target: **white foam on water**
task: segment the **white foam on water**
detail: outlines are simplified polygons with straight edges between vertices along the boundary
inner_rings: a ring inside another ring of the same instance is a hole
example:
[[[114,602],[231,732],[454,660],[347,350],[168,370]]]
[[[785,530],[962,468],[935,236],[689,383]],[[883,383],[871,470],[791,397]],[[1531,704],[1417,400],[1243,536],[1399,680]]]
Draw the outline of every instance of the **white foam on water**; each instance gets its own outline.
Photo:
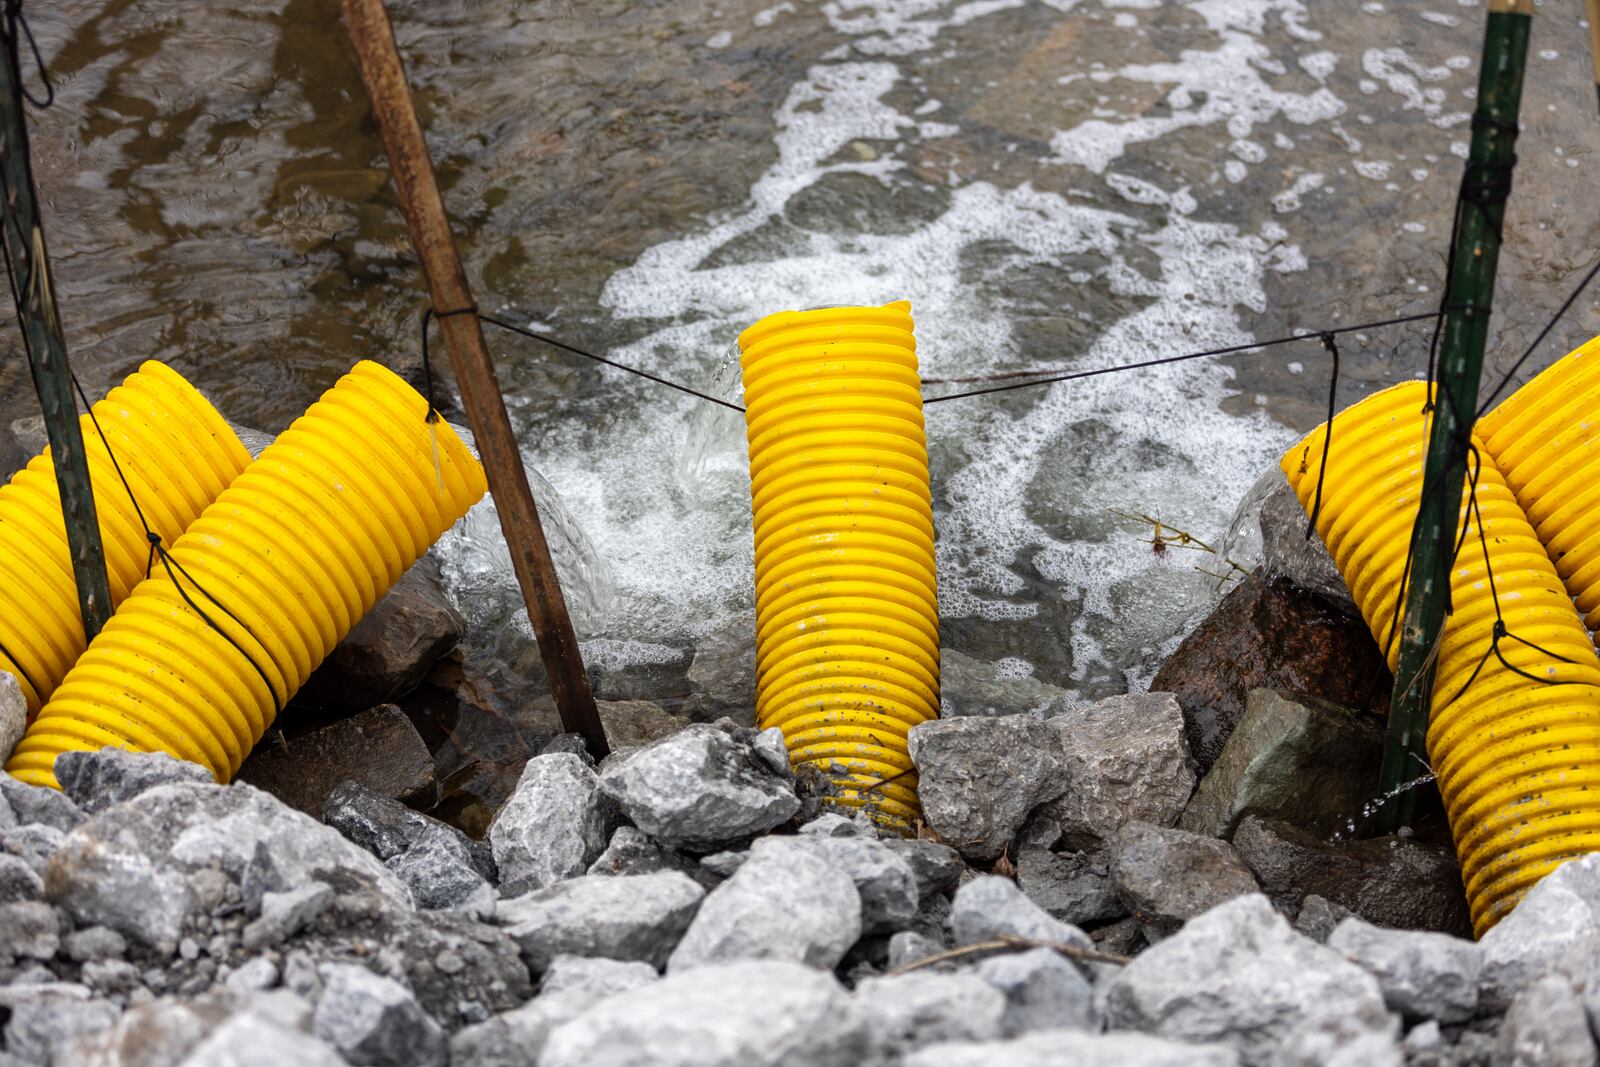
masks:
[[[1346,107],[1325,85],[1310,93],[1276,90],[1263,74],[1283,71],[1260,38],[1269,15],[1276,14],[1303,39],[1317,39],[1317,35],[1304,27],[1305,10],[1297,0],[1204,0],[1190,5],[1220,39],[1220,46],[1211,50],[1185,49],[1176,62],[1131,64],[1096,74],[1096,80],[1123,79],[1166,86],[1167,112],[1120,119],[1094,118],[1055,135],[1051,145],[1055,162],[1082,166],[1101,174],[1132,145],[1149,142],[1186,128],[1223,124],[1232,139],[1246,139],[1257,125],[1281,116],[1300,125],[1336,118]],[[1301,66],[1312,73],[1333,66],[1318,53],[1300,59]]]
[[[1196,199],[1184,186],[1115,169],[1124,148],[1188,126],[1218,124],[1240,165],[1264,163],[1269,153],[1250,133],[1269,119],[1316,123],[1345,111],[1331,91],[1279,92],[1269,82],[1284,70],[1257,37],[1274,18],[1298,39],[1315,39],[1296,0],[1201,0],[1190,4],[1210,29],[1177,62],[1125,67],[1115,75],[1170,83],[1171,118],[1094,118],[1055,137],[1056,159],[1092,160],[1111,195],[1068,198],[1030,185],[952,179],[942,211],[901,232],[878,234],[803,227],[787,210],[798,194],[845,175],[892,185],[912,180],[907,163],[927,140],[960,130],[918,119],[937,110],[897,65],[901,57],[946,48],[942,32],[1017,7],[1017,0],[830,0],[821,10],[851,45],[807,70],[774,115],[777,156],[739,206],[646,251],[607,281],[601,302],[612,316],[666,324],[610,355],[690,382],[711,383],[738,331],[773,310],[912,299],[924,377],[957,376],[1069,356],[1074,367],[1101,366],[1250,341],[1240,310],[1264,310],[1266,273],[1304,270],[1305,256],[1276,222],[1254,233],[1196,216]],[[1068,634],[1076,679],[1103,688],[1107,676],[1137,688],[1194,608],[1215,596],[1216,581],[1194,570],[1204,554],[1153,551],[1142,513],[1207,540],[1227,528],[1233,505],[1290,437],[1263,414],[1227,415],[1219,407],[1234,392],[1233,372],[1221,362],[1201,360],[1129,375],[1104,376],[1031,391],[1000,415],[993,400],[964,400],[929,407],[927,421],[942,503],[936,518],[942,615],[996,620],[1033,618],[1041,596],[1062,597],[1076,609]],[[683,645],[752,602],[753,556],[742,418],[701,402],[629,383],[639,400],[628,419],[609,426],[541,427],[544,472],[611,571],[618,602],[602,637],[585,648],[613,665],[677,661]],[[1102,323],[1086,351],[1071,353],[1021,352],[1013,322],[1058,313],[1051,295],[1030,295],[1011,280],[1055,272],[1064,287],[1098,286],[1134,310]],[[1302,173],[1277,205],[1291,211],[1323,178]],[[1075,531],[1065,530],[1040,502],[1062,495]],[[1315,52],[1300,65],[1324,77],[1335,65]],[[1020,678],[1035,665],[1007,658],[1001,669]],[[1018,570],[1033,570],[1057,588],[1032,585]],[[1151,0],[1122,0],[1107,7],[1147,8]],[[741,251],[730,266],[715,257],[731,247]],[[1078,0],[1048,0],[1065,12]]]

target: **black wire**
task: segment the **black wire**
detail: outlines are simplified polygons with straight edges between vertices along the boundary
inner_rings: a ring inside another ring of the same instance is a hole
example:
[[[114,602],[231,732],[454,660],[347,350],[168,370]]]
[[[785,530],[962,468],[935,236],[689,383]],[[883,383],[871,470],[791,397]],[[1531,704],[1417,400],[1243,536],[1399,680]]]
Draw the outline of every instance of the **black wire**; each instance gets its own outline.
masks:
[[[151,547],[146,569],[146,578],[151,577],[155,560],[159,559],[174,588],[187,605],[212,629],[240,653],[262,680],[273,700],[276,718],[284,709],[286,698],[281,698],[267,673],[255,657],[213,619],[189,594],[178,579],[178,573],[217,608],[231,619],[260,646],[266,647],[238,617],[219,601],[175,559],[165,547],[162,535],[152,529],[124,472],[100,424],[86,393],[74,373],[71,381],[126,493]]]
[[[1153,367],[1202,358],[1232,354],[1308,340],[1319,340],[1326,335],[1336,335],[1431,319],[1441,316],[1443,311],[1435,311],[1298,334],[1273,339],[1120,365],[1052,375],[1044,378],[943,395],[925,399],[925,405],[1007,391]]]
[[[42,700],[44,696],[44,690],[34,679],[23,664],[21,659],[11,652],[4,644],[0,641],[0,655],[4,655],[13,665],[18,673],[33,691],[36,696]]]
[[[17,74],[19,89],[26,100],[37,108],[46,109],[54,103],[56,96],[46,65],[35,37],[22,11],[23,0],[5,0],[4,11],[7,37],[14,69]],[[32,95],[23,82],[18,45],[20,39],[19,34],[26,38],[46,93],[42,100]]]
[[[1549,333],[1560,321],[1582,293],[1600,272],[1600,260],[1590,269],[1528,347],[1501,379],[1480,407],[1477,413],[1479,419],[1486,413],[1495,400],[1516,375]]]
[[[1328,416],[1326,420],[1322,453],[1313,503],[1304,538],[1309,541],[1315,532],[1322,504],[1323,490],[1328,459],[1331,452],[1332,428],[1336,413],[1337,392],[1340,370],[1340,354],[1335,335],[1331,332],[1324,332],[1319,339],[1331,357],[1330,381],[1328,403]]]
[[[429,349],[428,328],[431,317],[443,318],[451,315],[473,313],[480,321],[558,349],[625,372],[696,398],[742,413],[745,409],[739,405],[645,371],[598,355],[545,334],[536,332],[490,315],[483,314],[474,307],[445,312],[436,312],[431,307],[424,311],[422,322],[422,356],[430,409],[429,422],[438,420],[437,411],[433,409],[432,378]]]

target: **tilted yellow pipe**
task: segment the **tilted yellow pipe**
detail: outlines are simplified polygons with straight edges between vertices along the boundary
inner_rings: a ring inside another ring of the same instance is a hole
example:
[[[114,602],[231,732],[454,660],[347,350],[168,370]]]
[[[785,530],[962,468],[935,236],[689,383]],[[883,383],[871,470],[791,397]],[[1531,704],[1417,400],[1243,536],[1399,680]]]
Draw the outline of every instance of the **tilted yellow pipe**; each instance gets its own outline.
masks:
[[[144,576],[151,544],[107,451],[107,442],[141,505],[146,521],[168,543],[178,538],[196,518],[248,465],[251,457],[222,417],[198,391],[168,366],[150,360],[91,408],[106,441],[86,414],[80,420],[114,607],[122,602]],[[36,714],[84,650],[86,642],[51,453],[48,448],[0,488],[0,643],[17,661],[0,654],[0,668],[17,676],[32,716]]]
[[[939,706],[939,635],[933,525],[919,373],[909,304],[903,301],[880,307],[845,307],[773,314],[740,334],[751,469],[756,563],[758,723],[781,728],[796,769],[812,767],[829,781],[828,801],[865,810],[879,822],[909,831],[919,817],[915,776],[907,752],[907,732],[916,724],[937,717]]]
[[[1600,630],[1600,340],[1598,336],[1551,366],[1481,419],[1475,429],[1527,514],[1591,631]]]
[[[427,403],[408,384],[379,365],[365,361],[344,377],[241,473],[171,547],[171,557],[190,577],[175,583],[158,562],[153,577],[139,585],[68,674],[31,726],[5,769],[27,782],[56,786],[52,765],[61,751],[112,746],[163,752],[206,766],[219,781],[229,781],[276,714],[319,663],[404,572],[487,490],[483,469],[446,423],[426,424]]]
[[[1439,647],[1427,747],[1450,821],[1476,930],[1480,935],[1507,913],[1535,881],[1574,856],[1600,848],[1600,751],[1600,661],[1561,581],[1502,474],[1475,436],[1482,463],[1477,485],[1478,514],[1463,513],[1465,539],[1451,574],[1452,609]],[[1317,527],[1376,640],[1388,648],[1390,668],[1395,668],[1399,642],[1388,638],[1400,616],[1397,601],[1420,494],[1430,418],[1423,413],[1426,385],[1411,381],[1370,397],[1335,417]],[[1283,468],[1304,507],[1312,509],[1326,433],[1322,426],[1285,454]],[[1499,642],[1504,659],[1532,679],[1505,667],[1490,651],[1496,617],[1489,567],[1510,637]]]

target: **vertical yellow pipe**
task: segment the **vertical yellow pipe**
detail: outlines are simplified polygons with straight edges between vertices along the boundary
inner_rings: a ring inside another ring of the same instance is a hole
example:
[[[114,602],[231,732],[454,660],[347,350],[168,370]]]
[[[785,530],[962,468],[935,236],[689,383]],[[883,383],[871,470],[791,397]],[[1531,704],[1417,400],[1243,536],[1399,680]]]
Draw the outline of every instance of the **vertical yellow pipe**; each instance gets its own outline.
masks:
[[[758,722],[781,728],[796,769],[815,768],[830,782],[830,802],[867,810],[881,823],[909,831],[920,813],[906,739],[910,727],[937,717],[939,705],[939,639],[934,539],[920,383],[909,303],[902,301],[879,307],[844,307],[772,314],[739,336],[747,412],[756,563]]]
[[[1479,437],[1474,436],[1481,459],[1473,513],[1463,503],[1464,540],[1450,575],[1452,606],[1439,649],[1427,748],[1449,816],[1476,930],[1481,934],[1507,913],[1535,881],[1572,857],[1600,847],[1600,736],[1600,660],[1535,531]],[[1398,657],[1389,632],[1400,616],[1396,604],[1421,490],[1429,417],[1423,413],[1426,386],[1412,381],[1370,397],[1335,417],[1318,527],[1376,640],[1388,646],[1391,668]],[[1290,450],[1282,464],[1299,498],[1308,511],[1315,494],[1326,434],[1323,426]],[[1490,653],[1496,630],[1495,593],[1509,635],[1498,642],[1505,661]]]

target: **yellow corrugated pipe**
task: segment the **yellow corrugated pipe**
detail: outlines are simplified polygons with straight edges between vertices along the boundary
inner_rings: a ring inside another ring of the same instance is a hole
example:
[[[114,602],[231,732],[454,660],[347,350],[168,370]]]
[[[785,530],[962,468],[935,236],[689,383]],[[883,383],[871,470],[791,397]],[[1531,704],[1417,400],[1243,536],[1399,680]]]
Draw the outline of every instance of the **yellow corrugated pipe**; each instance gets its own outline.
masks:
[[[168,753],[203,765],[225,783],[306,677],[403,573],[487,490],[482,468],[447,424],[425,424],[426,402],[410,385],[376,363],[361,362],[262,453],[171,547],[172,560],[193,578],[179,588],[161,567],[136,589],[66,677],[24,737],[6,769],[26,782],[54,786],[53,763],[61,751],[111,746]],[[204,620],[185,595],[208,614],[226,638]]]
[[[939,635],[932,512],[919,374],[909,302],[876,307],[844,307],[772,314],[740,335],[751,468],[756,567],[758,722],[782,728],[793,764],[818,769],[831,784],[832,802],[866,810],[881,822],[907,831],[920,813],[906,738],[911,726],[937,717],[939,706]]]
[[[1591,631],[1600,630],[1600,340],[1598,336],[1551,366],[1481,419],[1476,430],[1527,514]]]
[[[1566,860],[1600,847],[1600,772],[1600,661],[1558,575],[1501,473],[1474,436],[1482,460],[1476,495],[1483,530],[1472,516],[1451,579],[1452,606],[1439,651],[1427,746],[1449,817],[1476,930],[1481,934],[1507,913],[1534,882]],[[1420,494],[1429,420],[1422,412],[1427,387],[1411,381],[1370,397],[1335,417],[1318,527],[1364,618],[1395,667],[1399,641],[1388,641]],[[1327,427],[1319,428],[1289,451],[1282,462],[1291,484],[1309,512],[1315,494]],[[1503,638],[1499,646],[1508,663],[1544,682],[1524,677],[1489,655],[1496,615],[1488,574],[1490,564],[1508,632],[1540,648]]]
[[[107,453],[107,442],[139,500],[151,528],[169,541],[176,539],[251,461],[248,453],[222,417],[199,392],[171,368],[150,360],[91,408],[107,440],[103,442],[88,414],[80,418],[114,607],[123,601],[143,577],[150,550],[146,534]],[[0,654],[0,667],[17,676],[32,715],[36,714],[84,650],[85,638],[53,464],[48,448],[0,488],[0,643],[17,661]]]

